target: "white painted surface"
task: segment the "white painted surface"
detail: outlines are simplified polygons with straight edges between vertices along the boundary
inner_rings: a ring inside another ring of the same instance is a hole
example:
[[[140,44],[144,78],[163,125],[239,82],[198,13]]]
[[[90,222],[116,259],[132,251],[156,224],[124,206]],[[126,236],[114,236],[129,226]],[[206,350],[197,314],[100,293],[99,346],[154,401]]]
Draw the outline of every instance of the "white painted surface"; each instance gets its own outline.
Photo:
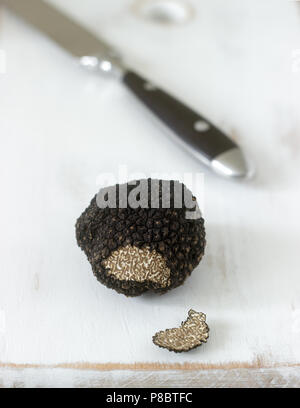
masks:
[[[6,54],[6,73],[0,74],[0,179],[1,187],[0,238],[1,257],[0,282],[0,362],[48,364],[83,362],[96,363],[128,363],[143,362],[215,364],[233,362],[251,363],[259,358],[268,365],[300,363],[300,294],[299,215],[300,127],[299,114],[300,76],[297,51],[300,47],[300,6],[298,2],[277,0],[243,2],[236,0],[189,0],[196,13],[187,23],[176,25],[152,23],[137,16],[132,1],[99,2],[95,0],[65,0],[62,6],[91,27],[96,32],[104,35],[123,51],[132,66],[203,113],[238,140],[256,164],[257,177],[249,183],[232,183],[211,175],[163,134],[129,93],[118,83],[88,74],[76,67],[65,53],[14,16],[1,9],[0,47]],[[75,244],[74,223],[97,190],[96,178],[103,172],[118,172],[119,164],[127,165],[130,173],[205,172],[204,214],[207,231],[207,246],[205,258],[183,286],[163,296],[147,295],[129,300],[97,283],[84,255]],[[187,354],[174,354],[155,347],[150,340],[157,330],[178,325],[191,307],[206,313],[212,336],[207,344]]]
[[[76,370],[64,369],[60,368],[55,370],[42,368],[36,369],[0,369],[0,387],[19,388],[27,387],[34,388],[40,387],[95,388],[113,388],[117,387],[126,388],[152,387],[159,388],[205,388],[209,387],[216,388],[226,388],[230,387],[251,388],[299,388],[300,384],[299,375],[299,368],[295,367],[283,367],[275,369],[269,368],[261,370],[236,369],[230,370],[219,369],[188,371],[183,373],[180,371],[121,371],[117,370],[111,371],[106,371],[88,370],[83,372]]]

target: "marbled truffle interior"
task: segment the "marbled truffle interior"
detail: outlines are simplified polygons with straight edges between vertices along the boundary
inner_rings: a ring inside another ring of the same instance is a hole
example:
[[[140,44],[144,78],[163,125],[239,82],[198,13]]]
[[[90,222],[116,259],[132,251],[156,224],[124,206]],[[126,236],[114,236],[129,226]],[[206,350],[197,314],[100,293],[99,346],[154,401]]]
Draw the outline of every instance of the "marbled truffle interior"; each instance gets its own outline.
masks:
[[[191,350],[197,347],[206,342],[209,336],[209,329],[206,323],[206,317],[203,313],[194,311],[192,308],[188,313],[188,317],[186,321],[183,322],[179,328],[166,329],[157,333],[153,336],[153,341],[157,346],[168,349],[169,351],[182,352]]]

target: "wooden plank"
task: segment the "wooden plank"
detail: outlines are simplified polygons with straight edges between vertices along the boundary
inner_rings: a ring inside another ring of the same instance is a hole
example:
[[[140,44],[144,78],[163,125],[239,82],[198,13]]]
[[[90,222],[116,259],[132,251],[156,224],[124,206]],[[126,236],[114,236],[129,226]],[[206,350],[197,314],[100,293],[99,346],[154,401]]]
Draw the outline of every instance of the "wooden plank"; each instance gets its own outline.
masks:
[[[164,371],[126,370],[114,370],[103,371],[84,369],[84,371],[76,369],[56,368],[1,368],[0,370],[0,387],[15,387],[19,388],[28,387],[65,387],[88,388],[101,388],[128,387],[137,388],[141,387],[152,388],[150,387],[161,388],[167,387],[178,388],[184,387],[191,388],[285,388],[289,387],[295,388],[300,386],[300,367],[286,367],[253,369],[241,368],[228,369],[190,370],[168,370]]]

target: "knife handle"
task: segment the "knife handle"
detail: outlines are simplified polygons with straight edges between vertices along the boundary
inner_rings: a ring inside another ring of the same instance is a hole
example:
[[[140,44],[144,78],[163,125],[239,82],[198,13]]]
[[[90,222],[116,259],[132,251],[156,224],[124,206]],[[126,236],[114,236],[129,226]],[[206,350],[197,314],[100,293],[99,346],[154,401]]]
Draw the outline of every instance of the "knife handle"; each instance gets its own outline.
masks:
[[[230,149],[237,147],[235,143],[206,119],[167,93],[148,82],[148,81],[132,71],[127,71],[123,77],[123,81],[130,90],[166,125],[190,147],[193,148],[195,154],[205,161],[211,161],[219,155]]]

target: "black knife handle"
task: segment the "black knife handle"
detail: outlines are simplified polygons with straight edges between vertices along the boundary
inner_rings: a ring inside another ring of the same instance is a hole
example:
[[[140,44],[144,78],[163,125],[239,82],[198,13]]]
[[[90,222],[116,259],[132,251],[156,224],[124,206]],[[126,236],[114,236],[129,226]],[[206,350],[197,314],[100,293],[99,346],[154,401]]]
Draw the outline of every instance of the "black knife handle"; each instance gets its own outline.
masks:
[[[220,154],[237,146],[235,143],[206,119],[167,93],[153,85],[136,73],[129,71],[123,76],[123,81],[127,86],[155,115],[170,128],[184,141],[191,147],[195,149],[202,156],[210,161]]]

